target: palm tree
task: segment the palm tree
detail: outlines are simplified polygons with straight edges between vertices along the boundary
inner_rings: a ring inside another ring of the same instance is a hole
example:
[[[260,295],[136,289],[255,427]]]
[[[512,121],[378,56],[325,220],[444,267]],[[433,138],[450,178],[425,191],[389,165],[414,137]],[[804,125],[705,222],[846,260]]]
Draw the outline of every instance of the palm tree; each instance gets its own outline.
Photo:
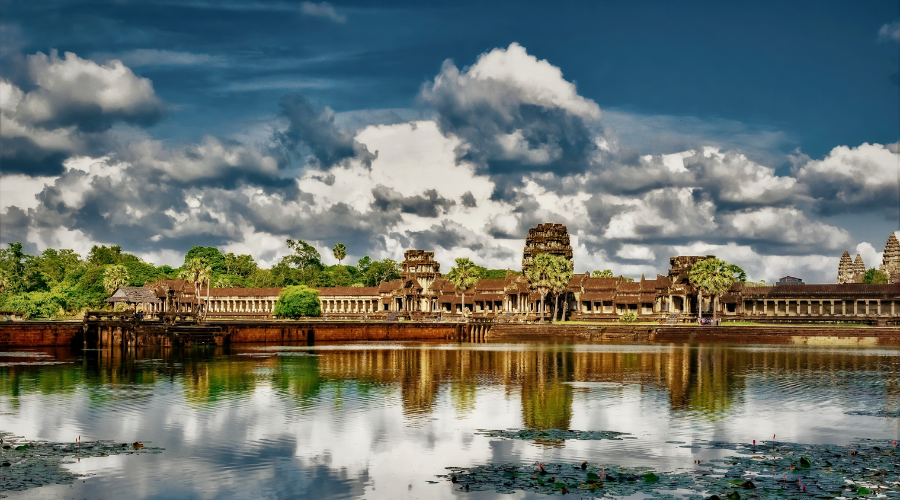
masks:
[[[545,298],[547,294],[552,288],[556,265],[553,257],[549,254],[537,254],[532,260],[528,267],[524,269],[526,276],[531,284],[531,288],[535,289],[541,295],[540,310],[541,323],[544,323]]]
[[[192,258],[183,265],[178,277],[195,285],[197,300],[197,313],[200,314],[200,297],[202,289],[202,284],[210,282],[212,271],[211,267],[199,258]]]
[[[551,278],[551,288],[550,292],[554,295],[555,301],[554,322],[559,315],[559,296],[566,292],[569,282],[573,276],[573,263],[562,256],[553,256],[554,269]]]
[[[455,260],[456,266],[451,269],[448,278],[454,286],[456,290],[462,293],[462,311],[464,317],[465,315],[465,292],[476,284],[479,278],[479,271],[477,267],[469,258],[458,258]]]
[[[127,268],[122,265],[110,265],[104,270],[103,277],[103,285],[106,291],[111,294],[112,293],[119,288],[125,285],[131,280]]]
[[[736,272],[735,267],[719,259],[713,258],[709,258],[694,265],[690,273],[689,278],[690,282],[700,290],[700,298],[701,304],[699,308],[702,313],[702,292],[705,291],[713,298],[713,318],[715,322],[719,296],[726,292],[734,282],[740,280],[740,275]]]
[[[347,250],[346,246],[342,243],[337,243],[333,249],[333,254],[335,258],[339,260],[339,266],[343,260],[346,256]]]

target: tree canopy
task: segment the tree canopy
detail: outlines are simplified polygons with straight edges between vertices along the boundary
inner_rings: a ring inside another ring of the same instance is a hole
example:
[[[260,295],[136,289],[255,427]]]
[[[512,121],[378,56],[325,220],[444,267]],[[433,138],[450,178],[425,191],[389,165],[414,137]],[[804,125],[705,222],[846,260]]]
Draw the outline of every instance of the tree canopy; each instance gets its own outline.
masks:
[[[886,273],[875,268],[869,268],[866,272],[862,279],[862,283],[869,284],[888,284],[889,278]]]
[[[462,304],[463,314],[465,314],[465,292],[474,286],[477,282],[479,278],[479,271],[477,266],[468,258],[457,258],[453,267],[448,275],[448,279],[453,285],[456,290],[462,294]]]
[[[343,259],[346,258],[347,250],[346,246],[342,243],[337,243],[333,248],[333,254],[335,258],[339,261],[339,265],[341,264]]]
[[[743,271],[738,267],[716,258],[709,258],[694,264],[689,275],[690,282],[695,286],[712,297],[716,302],[719,296],[726,292],[734,282],[738,281]],[[716,315],[716,307],[714,302],[713,312],[714,318]]]
[[[283,289],[274,307],[273,314],[278,317],[285,318],[312,317],[317,317],[321,315],[320,303],[318,294],[318,290],[310,288],[304,285],[293,285]]]

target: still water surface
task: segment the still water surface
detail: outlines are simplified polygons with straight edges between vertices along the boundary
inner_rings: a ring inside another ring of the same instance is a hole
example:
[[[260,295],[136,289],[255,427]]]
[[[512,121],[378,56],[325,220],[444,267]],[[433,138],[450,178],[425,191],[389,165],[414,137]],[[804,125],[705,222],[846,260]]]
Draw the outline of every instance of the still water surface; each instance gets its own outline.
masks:
[[[499,462],[598,462],[672,470],[692,467],[695,460],[722,456],[722,451],[679,447],[704,440],[740,441],[763,440],[844,444],[855,438],[898,439],[899,418],[846,414],[850,412],[900,411],[900,346],[850,342],[794,345],[546,343],[386,343],[303,346],[262,346],[212,350],[140,350],[124,355],[119,351],[34,350],[0,353],[0,429],[31,439],[62,441],[109,439],[125,442],[140,441],[165,448],[163,454],[129,455],[84,459],[69,468],[87,476],[70,485],[54,485],[7,494],[13,498],[537,498],[535,493],[459,492],[441,475],[448,466],[464,467]],[[508,440],[476,435],[476,430],[509,428],[603,430],[631,433],[630,440],[544,442]]]

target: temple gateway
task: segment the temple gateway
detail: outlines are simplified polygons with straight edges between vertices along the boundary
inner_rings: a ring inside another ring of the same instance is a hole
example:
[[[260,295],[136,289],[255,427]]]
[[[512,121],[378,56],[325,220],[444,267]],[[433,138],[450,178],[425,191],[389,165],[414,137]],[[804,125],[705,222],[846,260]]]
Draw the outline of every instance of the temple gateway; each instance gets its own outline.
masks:
[[[574,275],[559,303],[568,320],[608,322],[617,321],[627,312],[635,313],[640,321],[693,322],[700,315],[712,315],[714,306],[718,315],[730,320],[764,320],[768,322],[865,322],[888,325],[900,324],[900,243],[892,233],[886,245],[881,269],[889,276],[889,284],[861,284],[866,269],[859,255],[854,263],[846,251],[838,263],[837,284],[790,284],[778,286],[754,286],[737,282],[715,302],[689,282],[690,271],[696,263],[713,256],[677,256],[671,258],[667,274],[633,281],[626,278],[596,278],[587,273]],[[502,279],[482,279],[462,297],[442,273],[432,251],[408,250],[403,257],[401,279],[383,282],[376,287],[323,287],[318,289],[323,319],[363,319],[454,320],[462,318],[517,322],[532,322],[538,319],[540,297],[522,273],[509,271]],[[155,312],[191,312],[200,306],[208,318],[270,318],[281,289],[219,288],[201,289],[199,300],[193,285],[180,280],[162,280],[146,285],[158,299],[152,307]],[[539,252],[561,255],[571,260],[573,255],[566,227],[559,224],[542,224],[530,230],[523,252],[523,269]],[[547,296],[547,317],[552,317],[555,300]]]

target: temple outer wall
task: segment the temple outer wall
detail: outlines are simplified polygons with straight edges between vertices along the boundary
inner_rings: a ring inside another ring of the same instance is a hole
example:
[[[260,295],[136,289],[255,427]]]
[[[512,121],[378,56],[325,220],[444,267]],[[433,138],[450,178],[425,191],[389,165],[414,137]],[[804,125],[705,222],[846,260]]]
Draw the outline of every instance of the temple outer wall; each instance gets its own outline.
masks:
[[[81,347],[83,340],[83,323],[79,321],[64,322],[60,321],[7,321],[0,323],[0,348],[7,347],[48,347],[71,346]]]
[[[398,322],[327,322],[315,321],[305,322],[300,321],[267,323],[257,322],[231,322],[219,324],[223,329],[224,339],[232,344],[251,343],[307,343],[325,341],[380,341],[403,340],[445,340],[458,338],[459,325],[453,324]]]

